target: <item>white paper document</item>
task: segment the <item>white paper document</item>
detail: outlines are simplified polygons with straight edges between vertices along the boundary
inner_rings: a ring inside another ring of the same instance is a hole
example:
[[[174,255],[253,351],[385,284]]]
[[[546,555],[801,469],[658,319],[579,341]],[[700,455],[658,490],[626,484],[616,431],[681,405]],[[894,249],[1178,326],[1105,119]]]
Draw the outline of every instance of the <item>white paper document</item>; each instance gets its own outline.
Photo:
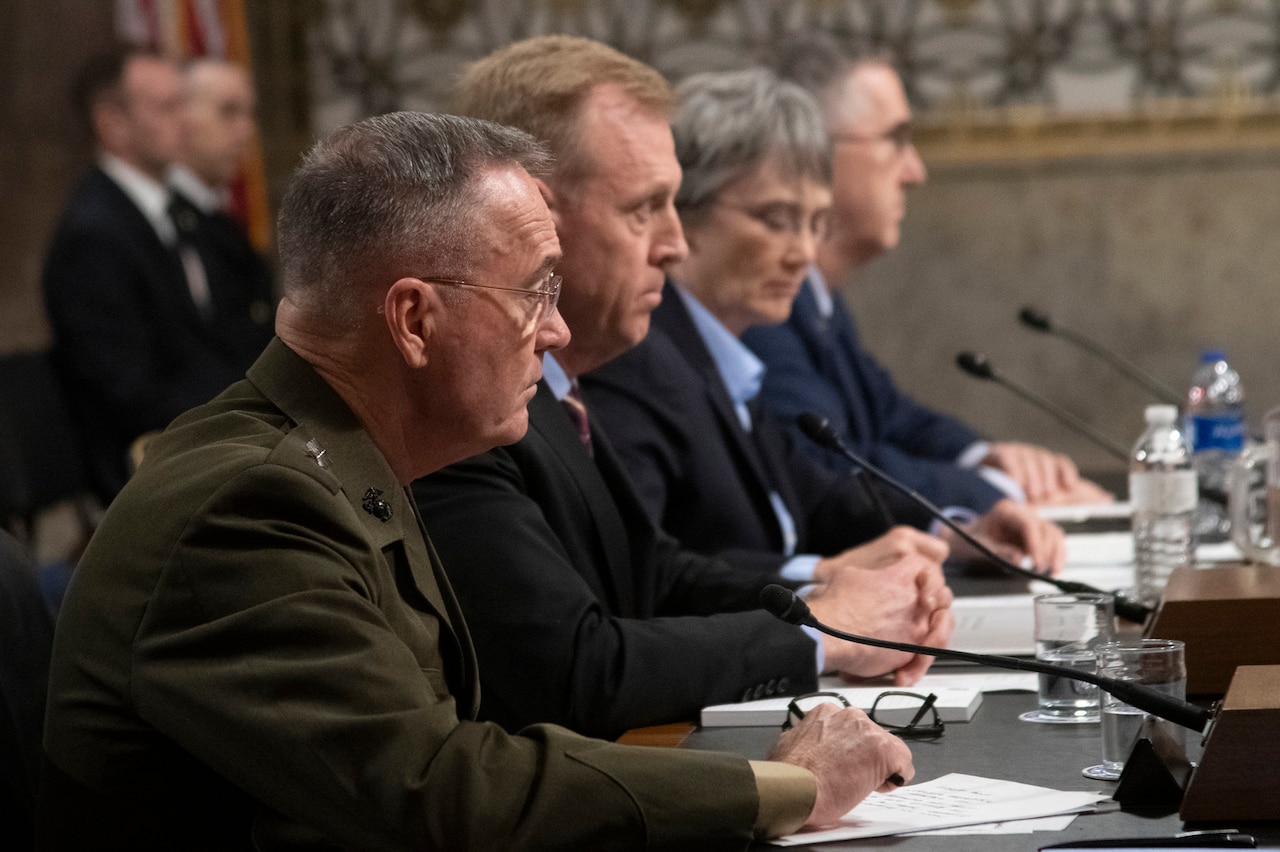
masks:
[[[1011,655],[1028,655],[1034,653],[1034,613],[1031,594],[957,597],[951,605],[956,625],[947,647],[975,653]]]
[[[1106,533],[1072,534],[1067,536],[1067,567],[1074,568],[1132,566],[1134,559],[1133,534],[1129,532],[1110,532]],[[1222,561],[1238,561],[1243,557],[1240,551],[1231,541],[1198,545],[1196,552],[1197,562],[1210,563]]]
[[[957,673],[947,673],[947,669],[934,668],[909,690],[921,692],[936,692],[941,689],[969,689],[984,693],[999,692],[1036,692],[1038,688],[1038,676],[1035,672],[995,671]]]
[[[1035,818],[1087,811],[1109,796],[1094,792],[1067,792],[1013,782],[960,774],[950,774],[929,782],[908,786],[888,794],[874,793],[843,817],[837,826],[794,834],[769,842],[779,846],[792,846],[839,840],[887,836],[933,829]]]
[[[851,687],[844,684],[824,685],[822,690],[838,692],[853,706],[868,712],[880,695],[888,691],[905,691],[923,695],[932,692],[938,697],[934,705],[943,723],[968,721],[981,704],[982,694],[978,689],[953,687],[935,687],[922,682],[907,690],[898,690],[888,686],[866,687]],[[780,726],[786,719],[788,706],[793,697],[780,697],[706,707],[702,710],[700,722],[703,727],[760,726]],[[887,724],[907,724],[921,705],[918,699],[888,696],[877,706],[877,720]]]
[[[1028,834],[1040,831],[1059,832],[1068,829],[1078,814],[1064,815],[953,827],[912,833],[910,836],[955,836],[978,835]]]
[[[1082,522],[1091,519],[1118,518],[1129,518],[1132,513],[1132,505],[1122,500],[1108,503],[1056,506],[1036,506],[1036,512],[1041,518],[1057,522]]]
[[[1132,565],[1134,557],[1133,536],[1132,532],[1108,532],[1072,534],[1066,537],[1067,549],[1067,564],[1074,567],[1087,566],[1103,566]]]

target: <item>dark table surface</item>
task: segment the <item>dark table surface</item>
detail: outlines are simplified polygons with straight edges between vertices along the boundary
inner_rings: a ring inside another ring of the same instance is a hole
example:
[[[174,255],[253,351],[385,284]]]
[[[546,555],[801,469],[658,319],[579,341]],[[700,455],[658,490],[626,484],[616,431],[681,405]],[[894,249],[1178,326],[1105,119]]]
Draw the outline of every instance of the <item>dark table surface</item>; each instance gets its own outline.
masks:
[[[1089,780],[1080,774],[1083,767],[1101,762],[1099,724],[1050,725],[1021,722],[1017,715],[1035,707],[1037,697],[1032,693],[989,693],[970,722],[948,724],[944,735],[936,741],[911,741],[917,783],[955,772],[1008,780],[1063,790],[1114,792],[1115,783]],[[1232,823],[1184,825],[1175,813],[1158,814],[1116,811],[1078,816],[1066,831],[1013,835],[881,838],[827,843],[806,848],[818,850],[869,849],[934,850],[1034,850],[1049,844],[1085,839],[1170,836],[1181,831],[1231,826],[1255,835],[1261,848],[1280,849],[1280,820],[1257,824]],[[778,736],[777,728],[700,728],[685,740],[684,747],[735,752],[754,759],[764,758]],[[1198,754],[1199,734],[1188,732],[1188,752],[1193,758]],[[1280,784],[1280,765],[1270,782]]]

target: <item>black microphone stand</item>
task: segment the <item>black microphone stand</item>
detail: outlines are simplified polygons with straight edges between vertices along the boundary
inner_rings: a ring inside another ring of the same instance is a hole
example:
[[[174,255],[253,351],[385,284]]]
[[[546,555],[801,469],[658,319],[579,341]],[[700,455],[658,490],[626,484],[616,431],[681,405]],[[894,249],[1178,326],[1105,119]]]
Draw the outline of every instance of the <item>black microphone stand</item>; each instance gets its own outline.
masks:
[[[1100,359],[1162,402],[1181,407],[1184,402],[1182,396],[1169,389],[1132,363],[1087,337],[1059,323],[1054,322],[1045,314],[1030,307],[1024,307],[1019,314],[1020,321],[1029,328],[1042,332],[1059,336]]]
[[[914,490],[885,473],[848,449],[831,428],[828,421],[810,412],[797,416],[797,424],[806,437],[823,447],[838,453],[870,475],[912,500],[1005,571],[1051,584],[1063,592],[1102,594],[1114,597],[1116,616],[1138,624],[1145,623],[1153,610],[1147,605],[1112,592],[1106,592],[1086,583],[1060,579],[1018,566],[1000,556],[962,527],[944,515],[940,508]]]
[[[1082,435],[1115,457],[1127,463],[1129,459],[1129,452],[1078,417],[1040,395],[998,373],[988,359],[982,353],[962,352],[957,355],[956,362],[963,371],[976,378],[992,381],[1002,385]]]
[[[773,583],[761,590],[760,601],[763,608],[787,623],[808,626],[828,635],[853,643],[929,656],[952,658],[999,668],[1043,673],[1093,684],[1127,704],[1184,727],[1202,733],[1213,717],[1212,711],[1157,692],[1137,683],[1117,680],[1096,674],[1038,661],[983,654],[882,640],[841,631],[819,622],[812,614],[807,604],[790,589]]]

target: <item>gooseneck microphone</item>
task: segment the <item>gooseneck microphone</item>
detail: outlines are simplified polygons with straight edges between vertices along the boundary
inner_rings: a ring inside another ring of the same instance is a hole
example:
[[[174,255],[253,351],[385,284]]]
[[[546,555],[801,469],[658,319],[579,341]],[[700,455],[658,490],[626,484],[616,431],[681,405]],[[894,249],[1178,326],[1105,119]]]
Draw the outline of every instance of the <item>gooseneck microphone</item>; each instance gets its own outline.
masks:
[[[986,356],[978,353],[962,352],[957,355],[956,362],[961,369],[970,375],[980,379],[993,381],[1007,388],[1088,439],[1117,458],[1128,463],[1129,451],[1110,439],[1075,415],[997,372]]]
[[[1201,733],[1213,717],[1211,711],[1177,698],[1160,693],[1144,685],[1129,681],[1123,681],[1044,662],[931,647],[871,638],[838,630],[822,623],[813,616],[807,604],[790,589],[771,583],[761,590],[760,603],[763,608],[786,623],[808,626],[828,635],[854,643],[927,656],[957,659],[999,668],[1038,672],[1092,684],[1130,705],[1150,714]]]
[[[1085,583],[1060,579],[1018,566],[997,554],[990,548],[948,517],[931,501],[854,453],[837,436],[827,420],[811,412],[805,412],[797,417],[797,424],[806,437],[823,448],[836,452],[867,473],[910,499],[1007,572],[1048,583],[1064,592],[1101,594],[1113,596],[1116,616],[1141,625],[1153,611],[1147,604],[1110,592],[1104,591]]]
[[[1063,338],[1098,358],[1161,401],[1178,406],[1184,403],[1182,396],[1163,385],[1152,376],[1131,362],[1087,337],[1059,323],[1052,322],[1047,315],[1028,306],[1023,308],[1019,314],[1020,321],[1029,328]]]

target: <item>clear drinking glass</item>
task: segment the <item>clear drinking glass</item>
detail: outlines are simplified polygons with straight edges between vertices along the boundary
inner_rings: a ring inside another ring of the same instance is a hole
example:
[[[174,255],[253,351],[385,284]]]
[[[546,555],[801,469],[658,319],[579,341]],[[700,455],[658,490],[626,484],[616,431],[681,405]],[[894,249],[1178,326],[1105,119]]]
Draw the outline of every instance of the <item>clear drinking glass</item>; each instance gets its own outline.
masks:
[[[1100,675],[1119,680],[1141,683],[1169,696],[1186,699],[1186,673],[1184,643],[1177,640],[1142,639],[1106,643],[1097,648],[1097,668]],[[1086,768],[1083,773],[1088,777],[1107,780],[1118,779],[1141,730],[1146,716],[1144,712],[1104,692],[1101,696],[1102,764]],[[1177,743],[1184,744],[1186,728],[1162,720],[1158,722]]]
[[[1088,673],[1095,671],[1097,647],[1115,639],[1114,598],[1110,595],[1095,593],[1055,593],[1035,597],[1034,603],[1036,658],[1041,661]],[[1022,720],[1045,723],[1096,723],[1099,718],[1097,688],[1089,684],[1059,676],[1041,673],[1039,677],[1038,709],[1021,715]]]

